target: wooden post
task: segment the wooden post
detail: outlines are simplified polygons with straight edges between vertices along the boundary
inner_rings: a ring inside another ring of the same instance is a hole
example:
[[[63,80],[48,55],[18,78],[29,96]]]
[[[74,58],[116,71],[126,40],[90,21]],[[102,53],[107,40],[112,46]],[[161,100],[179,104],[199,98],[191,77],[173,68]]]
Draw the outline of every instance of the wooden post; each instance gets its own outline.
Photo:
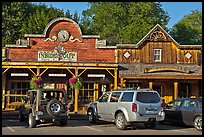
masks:
[[[124,83],[123,78],[120,78],[120,83],[122,89],[124,87]]]
[[[37,71],[37,76],[41,75],[40,74],[40,68],[38,66]]]
[[[75,88],[75,99],[74,108],[74,112],[77,113],[78,111],[78,96],[79,90]],[[78,75],[78,68],[75,68],[75,75]]]
[[[79,90],[75,88],[75,99],[74,108],[74,112],[77,113],[78,111],[78,96]]]
[[[2,100],[2,109],[5,109],[5,104],[6,104],[5,100],[6,96],[3,95],[5,95],[6,87],[6,74],[5,72],[2,76],[2,95],[3,93]]]
[[[93,97],[94,95],[93,101],[97,101],[96,100],[98,97],[98,84],[94,84],[94,93]]]
[[[177,99],[178,97],[178,82],[174,82],[174,99]]]
[[[153,82],[149,82],[149,89],[152,89],[153,87]]]
[[[116,67],[114,70],[114,89],[117,89],[118,87],[117,81],[118,77],[117,75],[118,73],[117,69],[118,70]]]

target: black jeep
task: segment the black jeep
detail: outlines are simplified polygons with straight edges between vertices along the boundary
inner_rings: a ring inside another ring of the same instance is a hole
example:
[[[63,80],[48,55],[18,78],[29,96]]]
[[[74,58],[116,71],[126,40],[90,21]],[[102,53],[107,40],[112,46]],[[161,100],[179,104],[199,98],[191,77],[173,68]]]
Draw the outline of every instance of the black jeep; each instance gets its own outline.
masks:
[[[37,126],[37,125],[41,123],[50,122],[59,121],[60,125],[65,126],[67,125],[68,119],[67,106],[68,104],[67,93],[65,90],[61,89],[40,89],[38,90],[29,90],[28,93],[28,98],[26,99],[27,105],[28,106],[24,105],[19,108],[19,120],[22,121],[28,118],[29,126],[30,127],[32,128]]]

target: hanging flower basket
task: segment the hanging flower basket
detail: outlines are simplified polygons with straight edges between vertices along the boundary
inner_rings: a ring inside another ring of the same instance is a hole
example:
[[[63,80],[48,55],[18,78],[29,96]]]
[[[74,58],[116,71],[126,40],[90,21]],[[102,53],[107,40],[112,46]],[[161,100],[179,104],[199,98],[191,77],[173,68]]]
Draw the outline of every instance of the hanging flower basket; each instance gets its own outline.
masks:
[[[39,76],[33,76],[30,82],[30,88],[33,89],[38,89],[42,88],[42,78]]]
[[[79,77],[80,76],[73,76],[73,77],[68,80],[70,81],[68,81],[71,88],[74,89],[72,88],[80,89],[82,87],[82,83]]]

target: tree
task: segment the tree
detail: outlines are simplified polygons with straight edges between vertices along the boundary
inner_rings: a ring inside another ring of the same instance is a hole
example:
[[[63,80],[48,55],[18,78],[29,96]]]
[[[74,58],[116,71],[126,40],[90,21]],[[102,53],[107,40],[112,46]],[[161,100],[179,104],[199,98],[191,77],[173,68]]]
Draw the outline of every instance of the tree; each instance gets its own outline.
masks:
[[[79,24],[80,18],[80,17],[77,12],[76,10],[72,16],[72,20],[73,20],[78,24]]]
[[[202,12],[198,10],[194,10],[189,14],[185,15],[179,22],[174,25],[170,31],[170,34],[178,43],[186,45],[187,44],[195,45],[200,44],[201,46],[202,42]]]
[[[91,30],[93,34],[97,34],[101,36],[102,39],[106,39],[112,45],[114,45],[118,43],[136,43],[149,32],[152,27],[154,27],[157,23],[161,25],[161,26],[165,28],[165,26],[168,22],[169,21],[169,17],[166,12],[164,12],[162,8],[160,3],[152,2],[90,2],[90,9],[83,11],[82,24],[82,26],[85,25],[88,27],[82,27],[84,32],[89,32],[87,29]]]
[[[35,5],[33,4],[34,11],[30,13],[29,17],[27,21],[28,22],[23,23],[22,32],[22,34],[42,34],[47,24],[53,19],[57,17],[61,17],[65,15],[64,14],[63,10],[58,9],[51,6],[48,8],[45,4]]]
[[[71,12],[70,14],[70,10],[67,10],[65,13],[65,17],[71,19],[72,17]]]
[[[2,5],[2,46],[5,46],[5,43],[8,44],[16,43],[14,42],[21,37],[22,37],[21,32],[22,22],[25,22],[27,18],[26,18],[28,15],[28,9],[30,9],[30,3],[26,2],[3,2]]]
[[[44,29],[48,23],[48,22],[57,17],[61,17],[65,16],[63,10],[58,9],[51,6],[49,8],[44,4],[37,5],[30,2],[3,2],[2,5],[2,46],[5,46],[5,44],[14,44],[18,39],[22,39],[24,36],[24,34],[42,34]]]

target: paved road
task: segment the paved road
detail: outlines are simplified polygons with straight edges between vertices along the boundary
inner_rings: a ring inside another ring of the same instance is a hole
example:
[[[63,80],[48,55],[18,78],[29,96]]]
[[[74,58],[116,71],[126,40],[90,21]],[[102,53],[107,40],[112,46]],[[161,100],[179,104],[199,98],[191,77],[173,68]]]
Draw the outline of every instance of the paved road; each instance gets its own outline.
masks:
[[[17,120],[7,119],[3,119],[2,124],[2,135],[202,135],[202,132],[196,130],[195,128],[191,127],[175,126],[177,125],[161,124],[157,125],[155,129],[148,129],[144,128],[143,124],[137,124],[131,128],[126,129],[128,130],[121,131],[116,128],[114,124],[114,123],[107,122],[103,122],[101,121],[96,123],[95,125],[91,124],[86,120],[70,120],[68,121],[68,125],[63,127],[59,126],[58,123],[53,124],[51,123],[43,124],[39,125],[35,128],[25,128],[26,123],[24,122],[20,122]]]

